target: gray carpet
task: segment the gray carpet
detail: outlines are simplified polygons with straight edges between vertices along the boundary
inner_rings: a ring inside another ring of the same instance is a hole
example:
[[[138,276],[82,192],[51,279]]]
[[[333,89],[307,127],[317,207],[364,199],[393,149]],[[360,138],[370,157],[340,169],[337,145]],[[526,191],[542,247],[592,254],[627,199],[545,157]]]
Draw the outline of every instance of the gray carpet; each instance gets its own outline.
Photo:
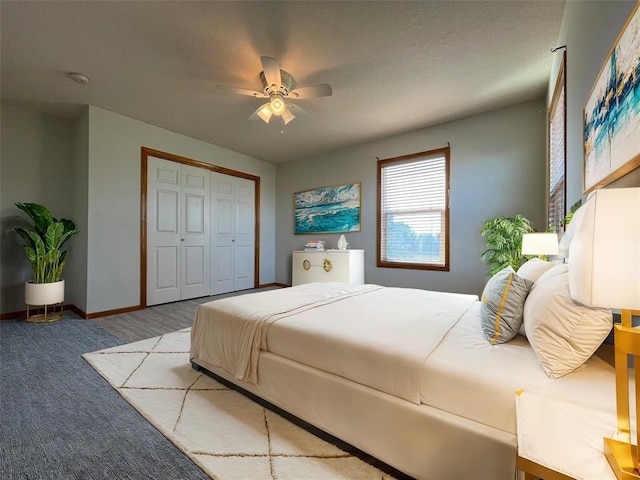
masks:
[[[81,354],[127,343],[93,323],[66,312],[64,320],[51,324],[31,324],[20,321],[0,321],[0,480],[73,479],[84,480],[101,479],[177,479],[184,480],[209,478],[181,452],[144,419],[81,358]]]
[[[192,326],[198,305],[211,301],[229,297],[282,288],[277,286],[270,286],[198,298],[152,306],[141,310],[98,318],[90,320],[129,343],[158,336]]]

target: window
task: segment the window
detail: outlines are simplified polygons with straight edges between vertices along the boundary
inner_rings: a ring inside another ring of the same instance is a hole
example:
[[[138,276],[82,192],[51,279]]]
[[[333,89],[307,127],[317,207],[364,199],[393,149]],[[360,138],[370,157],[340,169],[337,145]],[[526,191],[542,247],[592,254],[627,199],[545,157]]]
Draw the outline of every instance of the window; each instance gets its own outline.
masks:
[[[566,87],[565,69],[566,65],[566,51],[563,56],[549,112],[548,122],[549,148],[548,207],[548,228],[550,232],[562,233],[564,229],[564,220],[566,213],[566,97],[565,93]]]
[[[449,180],[449,165],[450,147],[378,161],[378,223],[377,234],[378,266],[449,271],[449,207],[448,202]]]

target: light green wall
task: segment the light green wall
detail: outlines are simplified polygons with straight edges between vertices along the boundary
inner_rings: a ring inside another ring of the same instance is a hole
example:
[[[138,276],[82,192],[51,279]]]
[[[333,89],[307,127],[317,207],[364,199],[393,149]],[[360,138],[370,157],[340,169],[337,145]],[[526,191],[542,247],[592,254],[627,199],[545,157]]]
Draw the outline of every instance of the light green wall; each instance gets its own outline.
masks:
[[[13,204],[19,200],[45,204],[56,216],[71,218],[82,232],[69,242],[68,261],[64,276],[67,281],[65,299],[87,313],[93,313],[139,305],[140,254],[140,184],[141,146],[147,147],[258,176],[261,180],[260,215],[260,283],[274,282],[275,232],[275,165],[95,107],[89,107],[75,120],[60,119],[25,108],[2,103],[2,168],[0,176],[0,194],[2,239],[1,250],[2,276],[1,293],[3,313],[23,310],[23,283],[31,278],[31,270],[13,229],[23,216]]]
[[[479,294],[484,286],[487,269],[479,258],[485,247],[479,231],[488,218],[524,214],[540,229],[544,229],[546,204],[545,183],[546,174],[545,103],[540,100],[384,139],[328,154],[280,165],[277,169],[277,222],[276,281],[291,284],[291,250],[303,248],[307,239],[315,236],[293,234],[293,193],[311,188],[355,181],[362,181],[362,232],[346,234],[351,247],[365,250],[365,279],[367,283]],[[381,159],[410,154],[446,146],[449,141],[451,146],[450,243],[451,272],[425,271],[376,267],[376,205],[377,157]],[[335,245],[339,235],[317,235]]]
[[[275,166],[263,161],[92,106],[89,110],[89,154],[88,211],[87,314],[138,305],[140,297],[140,212],[141,150],[142,146],[255,175],[261,177],[260,218],[260,283],[274,282],[275,230]]]
[[[65,297],[66,302],[76,306],[83,311],[87,312],[87,261],[88,239],[88,180],[89,130],[89,110],[87,106],[80,116],[74,122],[72,136],[72,145],[74,150],[73,159],[73,165],[69,175],[72,180],[71,190],[72,196],[72,217],[80,232],[74,239],[73,248],[68,250],[69,263],[67,267],[65,287],[66,287]]]
[[[291,193],[313,187],[363,179],[363,232],[349,235],[353,248],[366,248],[366,282],[478,293],[484,283],[484,267],[478,259],[484,245],[478,241],[479,225],[487,218],[498,215],[530,211],[530,217],[539,229],[544,227],[546,202],[546,114],[544,105],[538,105],[541,121],[527,131],[518,129],[516,125],[526,123],[526,119],[513,117],[507,109],[424,130],[313,158],[278,166],[277,234],[276,281],[290,283],[290,250],[304,246],[305,236],[293,236]],[[375,268],[375,156],[382,158],[408,153],[446,145],[447,140],[452,144],[452,167],[459,160],[458,174],[465,190],[469,185],[469,179],[475,176],[477,183],[456,200],[455,174],[452,169],[452,242],[451,253],[452,271],[448,273],[385,269]],[[555,46],[567,45],[567,203],[569,207],[582,197],[582,112],[586,99],[609,52],[636,2],[635,1],[566,1],[561,30]],[[640,186],[640,168],[613,183],[611,187]],[[562,54],[554,53],[554,67],[549,79],[548,105]],[[497,149],[511,149],[516,163],[499,164],[498,158],[507,159],[506,155],[493,156]],[[494,115],[503,116],[507,123],[501,136],[498,128],[485,128],[484,121],[494,122],[499,118]],[[470,148],[461,149],[448,131],[454,131]],[[523,143],[514,142],[510,132],[515,128],[517,135],[527,137]],[[516,164],[526,168],[519,175],[512,170]],[[335,244],[338,236],[325,236]],[[508,118],[516,122],[510,126]],[[505,187],[500,184],[503,177]]]
[[[31,269],[21,245],[22,241],[13,230],[15,226],[27,226],[31,223],[24,214],[14,206],[14,202],[33,202],[43,204],[57,217],[66,217],[75,221],[73,205],[73,179],[68,175],[73,167],[74,152],[71,138],[74,126],[72,121],[57,118],[9,103],[3,103],[1,107],[1,142],[2,164],[0,175],[0,226],[2,238],[0,256],[2,267],[1,285],[2,313],[13,312],[24,310],[24,282],[31,279]],[[77,241],[74,237],[68,244],[70,253],[74,248]],[[67,263],[72,270],[75,266],[75,259],[69,257]],[[63,277],[69,272],[65,270]]]

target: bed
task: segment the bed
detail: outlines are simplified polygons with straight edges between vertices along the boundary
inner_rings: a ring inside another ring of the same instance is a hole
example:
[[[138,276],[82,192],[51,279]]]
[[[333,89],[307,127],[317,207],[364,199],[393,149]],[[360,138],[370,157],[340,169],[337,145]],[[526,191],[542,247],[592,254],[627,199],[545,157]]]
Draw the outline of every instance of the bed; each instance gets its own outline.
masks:
[[[195,368],[203,368],[415,478],[439,480],[510,480],[515,478],[517,450],[515,392],[553,382],[545,372],[528,339],[520,335],[501,345],[491,345],[482,334],[480,318],[481,303],[477,296],[368,285],[353,286],[336,283],[314,283],[215,301],[199,306],[191,333],[191,361]],[[585,377],[611,368],[591,354],[578,369]]]

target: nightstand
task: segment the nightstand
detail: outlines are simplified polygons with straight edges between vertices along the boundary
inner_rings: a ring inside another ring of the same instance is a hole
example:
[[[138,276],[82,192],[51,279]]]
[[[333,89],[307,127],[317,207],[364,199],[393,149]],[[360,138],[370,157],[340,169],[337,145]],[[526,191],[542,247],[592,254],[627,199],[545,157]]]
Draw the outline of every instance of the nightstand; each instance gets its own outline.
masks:
[[[615,434],[616,425],[614,370],[605,361],[592,359],[588,367],[581,367],[569,375],[552,381],[544,385],[525,390],[516,397],[518,452],[517,466],[520,471],[525,472],[525,480],[540,478],[547,480],[616,480],[615,474],[610,467],[603,452],[603,438]]]

